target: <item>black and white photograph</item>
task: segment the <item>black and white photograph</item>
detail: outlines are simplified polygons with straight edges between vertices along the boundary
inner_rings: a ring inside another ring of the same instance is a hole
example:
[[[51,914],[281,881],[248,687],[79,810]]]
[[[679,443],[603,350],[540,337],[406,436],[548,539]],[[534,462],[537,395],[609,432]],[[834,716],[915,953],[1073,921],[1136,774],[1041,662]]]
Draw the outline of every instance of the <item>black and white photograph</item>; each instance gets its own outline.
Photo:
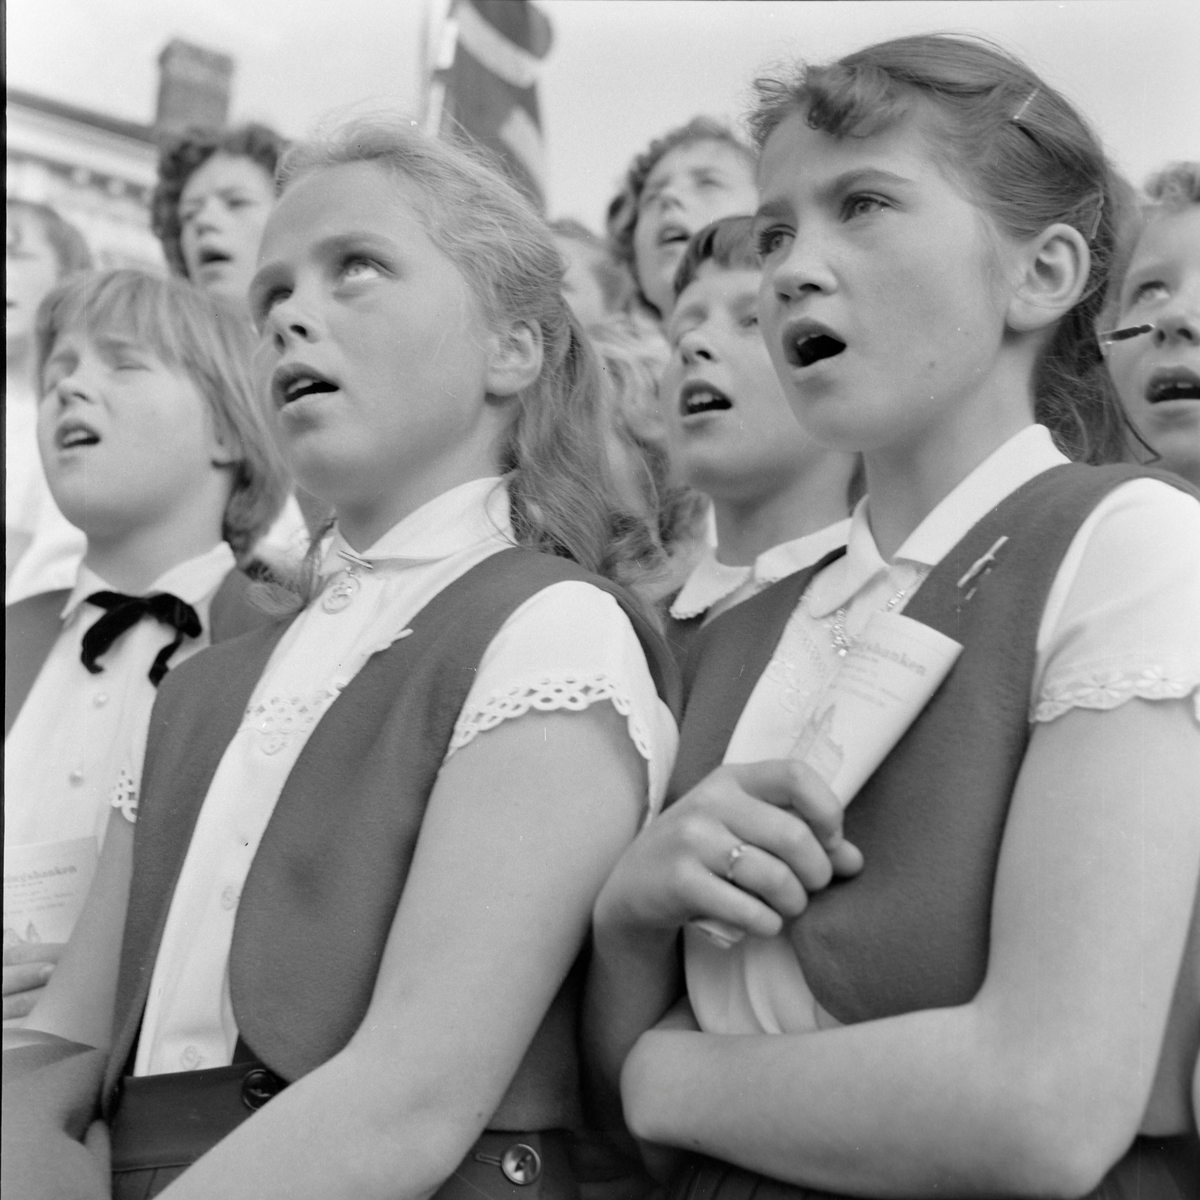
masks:
[[[2,1191],[9,1200],[1190,1200],[1200,1198],[1200,3],[1184,0],[9,0],[4,7],[6,86],[5,664]]]

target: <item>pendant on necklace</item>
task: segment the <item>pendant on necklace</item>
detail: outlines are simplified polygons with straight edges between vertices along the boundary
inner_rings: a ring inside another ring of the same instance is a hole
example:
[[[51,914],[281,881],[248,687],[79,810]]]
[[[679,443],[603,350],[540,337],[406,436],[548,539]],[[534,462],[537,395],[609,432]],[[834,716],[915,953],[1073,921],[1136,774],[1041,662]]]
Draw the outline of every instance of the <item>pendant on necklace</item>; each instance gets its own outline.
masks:
[[[342,611],[349,606],[353,599],[360,589],[361,585],[352,570],[345,570],[334,577],[322,602],[322,607],[325,612],[332,614]]]

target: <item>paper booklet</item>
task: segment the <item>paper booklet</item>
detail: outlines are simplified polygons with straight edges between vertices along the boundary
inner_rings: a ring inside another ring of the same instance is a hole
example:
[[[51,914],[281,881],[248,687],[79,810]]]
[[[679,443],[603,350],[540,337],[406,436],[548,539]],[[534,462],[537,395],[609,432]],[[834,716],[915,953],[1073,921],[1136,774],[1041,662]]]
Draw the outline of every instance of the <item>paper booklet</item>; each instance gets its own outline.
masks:
[[[882,611],[873,613],[864,631],[843,658],[788,755],[812,767],[829,785],[845,808],[910,727],[941,684],[962,650],[961,644],[918,621],[898,613]],[[742,939],[743,932],[718,920],[698,920],[693,923],[719,945],[728,946]]]
[[[55,943],[66,941],[85,901],[98,860],[97,838],[90,837],[17,846],[6,845],[4,852],[3,942],[5,949],[24,943],[38,942]]]

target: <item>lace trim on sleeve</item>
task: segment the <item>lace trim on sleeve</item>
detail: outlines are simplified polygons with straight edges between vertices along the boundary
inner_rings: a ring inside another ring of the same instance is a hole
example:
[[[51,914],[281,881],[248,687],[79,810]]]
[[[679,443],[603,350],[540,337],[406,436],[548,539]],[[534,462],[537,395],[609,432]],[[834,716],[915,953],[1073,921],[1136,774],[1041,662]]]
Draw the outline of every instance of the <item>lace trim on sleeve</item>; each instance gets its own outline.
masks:
[[[1081,678],[1048,682],[1042,689],[1032,715],[1033,722],[1049,722],[1072,708],[1107,710],[1113,709],[1136,697],[1151,700],[1179,699],[1194,694],[1195,717],[1200,721],[1200,679],[1172,675],[1158,667],[1147,667],[1136,673],[1118,672],[1094,672]]]
[[[606,674],[586,676],[567,675],[560,678],[527,681],[489,695],[481,705],[465,707],[459,716],[447,753],[446,758],[469,743],[480,733],[494,728],[506,720],[522,716],[532,708],[541,711],[561,710],[584,711],[597,702],[609,701],[620,715],[626,717],[629,734],[640,755],[652,764],[651,744],[648,731],[635,713],[628,695]]]
[[[139,798],[139,792],[137,783],[128,771],[122,768],[109,794],[109,803],[112,808],[119,810],[126,820],[132,824],[136,823]]]

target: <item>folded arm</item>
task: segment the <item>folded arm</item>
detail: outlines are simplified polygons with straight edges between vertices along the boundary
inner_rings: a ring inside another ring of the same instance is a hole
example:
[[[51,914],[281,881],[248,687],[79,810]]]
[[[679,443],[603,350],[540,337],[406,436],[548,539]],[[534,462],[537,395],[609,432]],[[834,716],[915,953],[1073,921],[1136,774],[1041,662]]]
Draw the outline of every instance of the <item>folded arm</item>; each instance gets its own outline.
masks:
[[[640,1138],[703,1151],[783,1179],[860,1195],[1081,1194],[1094,1186],[1135,1137],[1147,1110],[1200,874],[1200,735],[1188,701],[1132,701],[1110,711],[1075,710],[1035,729],[1012,802],[995,887],[988,974],[976,999],[959,1008],[925,1011],[812,1034],[732,1037],[665,1031],[644,1034],[624,1066],[623,1091],[630,1126]]]

